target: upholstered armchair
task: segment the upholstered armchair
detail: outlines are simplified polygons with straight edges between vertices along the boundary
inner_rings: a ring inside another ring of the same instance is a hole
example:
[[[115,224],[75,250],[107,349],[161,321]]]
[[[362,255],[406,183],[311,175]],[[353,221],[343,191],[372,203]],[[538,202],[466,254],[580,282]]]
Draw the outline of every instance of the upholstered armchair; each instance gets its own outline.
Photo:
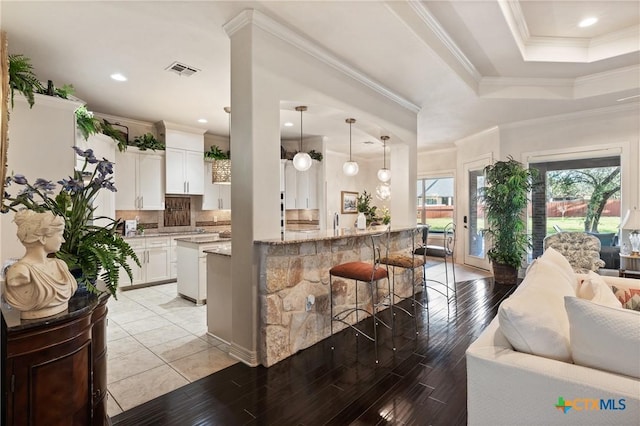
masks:
[[[576,273],[588,273],[588,271],[592,271],[596,272],[601,268],[605,266],[605,262],[600,257],[601,242],[598,238],[585,232],[560,232],[547,236],[544,240],[544,249],[551,247],[565,256]]]

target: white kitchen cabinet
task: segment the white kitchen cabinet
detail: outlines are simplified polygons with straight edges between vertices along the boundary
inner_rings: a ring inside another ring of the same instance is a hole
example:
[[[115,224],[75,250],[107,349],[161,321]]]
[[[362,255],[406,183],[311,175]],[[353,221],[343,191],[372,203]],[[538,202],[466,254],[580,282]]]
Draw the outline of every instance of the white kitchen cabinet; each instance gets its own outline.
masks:
[[[188,151],[176,148],[166,148],[166,194],[179,194],[202,195],[204,191],[204,169],[203,152]]]
[[[133,274],[133,282],[130,283],[125,271],[121,267],[120,276],[120,286],[125,287],[133,285],[165,281],[172,279],[170,266],[171,260],[171,249],[170,238],[162,236],[160,237],[139,237],[126,239],[140,260],[141,266],[139,267],[132,261],[128,262]]]
[[[309,170],[302,172],[295,169],[292,161],[287,161],[285,168],[285,205],[286,209],[318,209],[318,192],[317,188],[318,182],[318,162],[314,159]]]
[[[115,181],[117,189],[115,201],[117,210],[164,210],[163,165],[164,161],[163,154],[143,152],[134,147],[130,147],[124,152],[117,152],[114,169]]]
[[[160,125],[160,133],[164,135],[166,150],[166,194],[197,195],[203,195],[204,191],[204,130],[174,124],[163,121]]]
[[[211,182],[212,170],[212,163],[207,161],[204,164],[204,177],[205,175],[204,191],[202,199],[202,210],[226,210],[231,209],[231,184],[220,184]]]
[[[101,160],[105,157],[108,161],[115,162],[115,157],[116,145],[110,137],[102,134],[93,134],[86,141],[82,136],[77,136],[76,146],[83,150],[92,149],[96,158]],[[107,190],[100,190],[97,194],[93,201],[93,205],[95,208],[93,215],[94,219],[93,224],[99,226],[105,226],[110,224],[115,217],[115,212],[116,208],[115,201],[115,192]],[[85,165],[85,158],[77,155],[76,158],[76,170],[82,170]],[[86,164],[85,172],[91,173],[95,170],[96,164]],[[114,169],[114,183],[115,181],[115,167]]]

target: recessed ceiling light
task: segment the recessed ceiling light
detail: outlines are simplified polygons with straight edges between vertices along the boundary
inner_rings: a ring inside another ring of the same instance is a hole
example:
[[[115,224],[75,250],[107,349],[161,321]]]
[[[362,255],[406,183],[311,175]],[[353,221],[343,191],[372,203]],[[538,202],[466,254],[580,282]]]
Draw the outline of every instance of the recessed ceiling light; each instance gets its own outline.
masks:
[[[285,122],[284,125],[286,127],[293,127],[294,125],[294,123],[290,122]]]
[[[588,27],[594,24],[598,21],[598,18],[594,17],[589,17],[584,19],[579,23],[579,27],[582,28]]]
[[[110,76],[113,80],[115,80],[121,82],[127,81],[127,77],[120,73],[115,73]]]
[[[207,119],[201,118],[197,120],[199,123],[206,123],[209,121],[205,120]]]

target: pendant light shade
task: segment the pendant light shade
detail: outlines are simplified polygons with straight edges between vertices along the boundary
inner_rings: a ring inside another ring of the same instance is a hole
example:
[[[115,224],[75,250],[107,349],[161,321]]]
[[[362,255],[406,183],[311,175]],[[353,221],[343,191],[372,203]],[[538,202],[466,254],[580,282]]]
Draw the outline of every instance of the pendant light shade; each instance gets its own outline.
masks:
[[[389,136],[381,136],[381,138],[383,142],[383,166],[382,168],[378,170],[377,175],[378,179],[382,182],[384,183],[388,182],[391,178],[391,174],[389,169],[386,168],[386,142],[389,138]]]
[[[343,164],[343,173],[347,176],[354,176],[358,174],[359,168],[358,163],[352,160],[351,150],[352,144],[352,124],[357,121],[353,118],[349,118],[344,121],[349,124],[350,131],[349,144],[349,161]]]
[[[390,184],[386,182],[377,185],[376,190],[376,197],[380,200],[385,201],[389,199],[390,199],[391,195]]]
[[[221,159],[219,160],[214,160],[212,163],[212,183],[225,184],[231,184],[231,159]],[[229,114],[228,118],[229,136],[229,153],[230,155],[231,143],[231,132],[230,115],[231,111],[230,107],[224,107],[224,111]]]
[[[294,168],[299,171],[305,171],[309,169],[312,164],[312,160],[309,154],[305,152],[302,152],[303,130],[303,126],[302,119],[303,112],[307,110],[307,106],[299,106],[294,109],[300,112],[300,149],[298,153],[294,156],[293,161]]]

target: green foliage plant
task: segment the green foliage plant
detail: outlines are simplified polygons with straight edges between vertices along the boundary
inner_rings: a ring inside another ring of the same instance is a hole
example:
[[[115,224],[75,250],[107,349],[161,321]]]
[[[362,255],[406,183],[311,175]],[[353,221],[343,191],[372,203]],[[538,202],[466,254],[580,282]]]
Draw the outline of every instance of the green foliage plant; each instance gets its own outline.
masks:
[[[102,130],[102,124],[100,120],[94,117],[93,112],[87,110],[86,106],[80,106],[75,111],[76,121],[77,127],[80,132],[86,141],[91,135],[100,133]]]
[[[133,146],[135,146],[141,150],[145,150],[150,149],[154,151],[157,150],[165,150],[165,146],[162,142],[157,140],[152,133],[147,133],[140,136],[136,136],[133,141]]]
[[[111,138],[116,142],[118,150],[122,152],[126,151],[128,145],[127,140],[124,134],[119,130],[112,126],[112,124],[106,120],[102,120],[101,132]]]
[[[520,267],[523,258],[531,244],[530,238],[526,231],[526,224],[524,213],[529,201],[529,194],[533,186],[533,181],[537,174],[535,170],[526,168],[519,162],[510,157],[505,161],[498,161],[484,168],[486,184],[480,193],[484,208],[486,227],[482,232],[491,237],[492,247],[487,251],[487,255],[492,262],[510,266],[516,269]]]
[[[359,213],[364,213],[368,225],[379,220],[377,216],[377,206],[371,206],[372,196],[365,190],[362,194],[358,195],[357,200],[357,209]]]
[[[14,92],[17,91],[23,94],[26,98],[29,104],[30,108],[32,108],[35,102],[34,94],[39,92],[44,89],[41,83],[38,79],[33,71],[33,67],[29,58],[21,54],[15,54],[13,55],[9,55],[9,83],[11,95],[11,107],[14,108]]]
[[[311,158],[320,162],[323,160],[323,154],[314,150],[310,150],[308,153]]]
[[[15,196],[7,195],[3,202],[3,213],[26,208],[39,212],[49,211],[65,219],[64,242],[55,256],[64,260],[80,285],[85,285],[90,292],[99,293],[94,283],[98,277],[106,283],[106,291],[117,298],[117,289],[120,278],[120,268],[124,269],[132,281],[132,271],[128,262],[130,258],[140,267],[140,261],[131,247],[117,230],[120,221],[104,217],[94,217],[95,207],[92,203],[100,190],[116,191],[113,181],[113,164],[107,160],[98,160],[91,149],[85,151],[73,146],[77,155],[84,158],[83,169],[73,171],[73,176],[57,181],[61,187],[55,195],[56,183],[40,178],[31,184],[24,175],[15,174],[7,178],[5,188],[15,184],[21,188]],[[103,226],[93,225],[94,219],[107,219],[109,224]]]
[[[214,160],[223,160],[230,159],[230,154],[227,150],[227,152],[221,150],[217,145],[212,145],[209,150],[204,152],[204,157],[205,159]]]

